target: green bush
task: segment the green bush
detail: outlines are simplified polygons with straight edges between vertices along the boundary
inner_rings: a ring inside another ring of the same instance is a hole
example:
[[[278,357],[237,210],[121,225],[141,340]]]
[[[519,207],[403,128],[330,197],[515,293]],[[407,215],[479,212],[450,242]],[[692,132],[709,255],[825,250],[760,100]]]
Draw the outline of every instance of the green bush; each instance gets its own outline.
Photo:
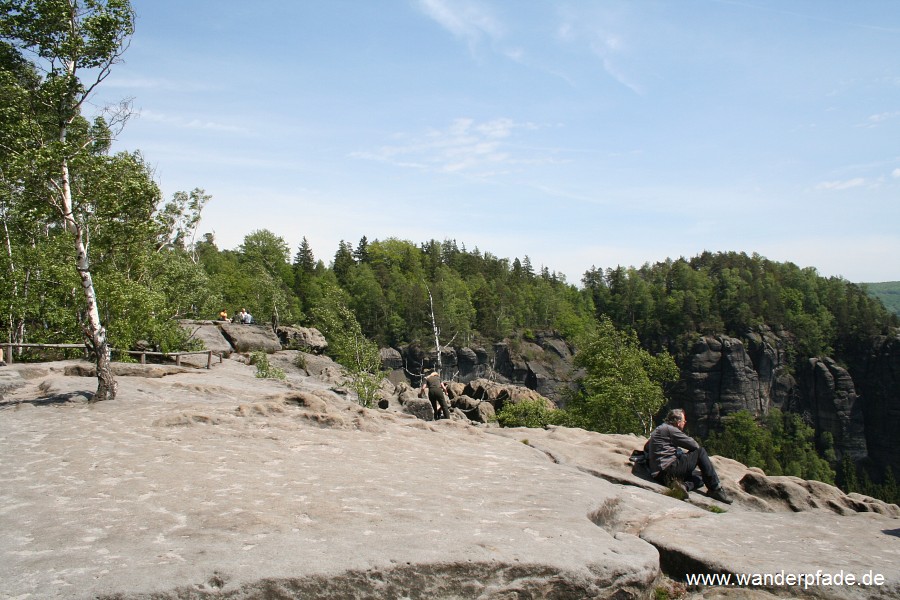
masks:
[[[545,400],[526,400],[516,403],[506,403],[496,415],[497,420],[502,427],[518,427],[541,428],[549,424],[558,425],[566,424],[566,416],[565,411],[549,408]]]
[[[264,352],[260,351],[256,351],[251,354],[250,359],[250,364],[255,365],[257,369],[256,376],[258,378],[275,379],[284,380],[286,377],[284,370],[280,368],[271,365],[268,359],[268,355]]]
[[[836,474],[827,461],[818,455],[815,445],[815,430],[804,422],[800,415],[772,409],[768,415],[760,418],[761,424],[748,410],[740,411],[724,418],[725,430],[721,432],[713,432],[705,443],[710,454],[719,454],[736,460],[748,466],[761,468],[769,475],[787,475],[834,484]],[[828,443],[827,437],[823,442]]]

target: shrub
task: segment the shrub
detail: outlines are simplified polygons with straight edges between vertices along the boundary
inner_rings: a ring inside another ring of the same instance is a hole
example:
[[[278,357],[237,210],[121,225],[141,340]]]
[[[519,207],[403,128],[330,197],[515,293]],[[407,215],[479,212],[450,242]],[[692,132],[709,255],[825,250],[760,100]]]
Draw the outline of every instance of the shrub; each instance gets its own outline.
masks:
[[[538,399],[534,400],[526,400],[516,403],[506,403],[496,416],[498,423],[504,427],[520,427],[541,428],[551,424],[560,425],[565,424],[566,418],[565,411],[549,408],[544,400]]]
[[[268,355],[264,352],[260,351],[256,351],[251,354],[250,359],[250,364],[257,367],[256,378],[263,378],[284,380],[286,376],[284,370],[271,365],[268,359]]]

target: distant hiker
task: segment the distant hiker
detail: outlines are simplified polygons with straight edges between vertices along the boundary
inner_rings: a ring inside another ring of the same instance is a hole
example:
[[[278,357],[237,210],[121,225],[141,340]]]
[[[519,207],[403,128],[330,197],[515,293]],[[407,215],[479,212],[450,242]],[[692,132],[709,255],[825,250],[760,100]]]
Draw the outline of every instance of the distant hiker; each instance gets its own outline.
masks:
[[[252,315],[246,311],[243,307],[238,315],[240,323],[245,324],[252,324],[253,320]]]
[[[450,409],[445,394],[446,390],[446,386],[441,380],[439,375],[435,370],[431,374],[424,378],[421,389],[421,393],[425,393],[427,389],[428,398],[432,405],[435,420],[440,419],[438,408],[439,405],[444,419],[450,419]]]
[[[649,469],[652,477],[664,485],[675,485],[687,493],[705,484],[707,488],[707,496],[730,505],[732,500],[722,487],[714,467],[705,449],[683,431],[686,424],[686,418],[683,409],[671,409],[667,415],[664,423],[653,431],[648,442],[649,450]],[[698,466],[702,476],[702,482],[693,472]]]
[[[227,312],[224,308],[219,314],[219,320],[222,321],[228,321],[228,314]]]
[[[6,364],[4,360],[4,352],[2,347],[0,347],[0,366],[6,366]]]

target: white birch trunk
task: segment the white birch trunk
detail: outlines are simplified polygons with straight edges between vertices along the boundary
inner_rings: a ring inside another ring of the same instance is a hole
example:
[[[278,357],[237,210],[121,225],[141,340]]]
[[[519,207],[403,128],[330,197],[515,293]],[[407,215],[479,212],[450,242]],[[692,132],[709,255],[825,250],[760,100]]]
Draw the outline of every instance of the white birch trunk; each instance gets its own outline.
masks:
[[[435,345],[437,356],[437,371],[443,378],[442,365],[442,354],[439,339],[439,329],[437,325],[434,312],[433,299],[430,289],[426,286],[429,296],[431,315]]]
[[[72,233],[76,254],[76,269],[79,275],[85,300],[87,323],[84,327],[84,333],[90,344],[95,355],[98,384],[97,390],[92,399],[92,402],[115,399],[117,391],[117,383],[112,372],[111,357],[106,331],[101,322],[97,300],[91,273],[87,249],[84,241],[83,230],[74,215],[70,176],[67,157],[63,156],[61,163],[61,211],[63,216],[65,228]],[[68,123],[63,123],[60,128],[60,141],[65,149]],[[75,64],[71,61],[66,65],[70,77],[75,78]]]
[[[66,228],[73,234],[76,256],[76,269],[79,275],[85,299],[87,322],[85,333],[95,354],[98,386],[92,401],[114,400],[117,392],[117,384],[112,371],[110,350],[105,329],[100,320],[99,309],[93,283],[88,256],[83,237],[83,231],[74,216],[70,181],[67,161],[64,159],[61,166],[62,178],[61,203]]]

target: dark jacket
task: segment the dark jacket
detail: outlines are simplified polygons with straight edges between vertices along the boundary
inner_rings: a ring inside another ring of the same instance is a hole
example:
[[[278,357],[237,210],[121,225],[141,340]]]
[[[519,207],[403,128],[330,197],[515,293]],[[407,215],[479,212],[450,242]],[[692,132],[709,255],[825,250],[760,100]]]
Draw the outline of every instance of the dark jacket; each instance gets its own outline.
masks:
[[[652,433],[649,440],[649,468],[651,475],[655,477],[675,461],[677,456],[677,448],[683,448],[689,451],[697,450],[700,446],[695,440],[673,425],[665,423],[656,428]]]

